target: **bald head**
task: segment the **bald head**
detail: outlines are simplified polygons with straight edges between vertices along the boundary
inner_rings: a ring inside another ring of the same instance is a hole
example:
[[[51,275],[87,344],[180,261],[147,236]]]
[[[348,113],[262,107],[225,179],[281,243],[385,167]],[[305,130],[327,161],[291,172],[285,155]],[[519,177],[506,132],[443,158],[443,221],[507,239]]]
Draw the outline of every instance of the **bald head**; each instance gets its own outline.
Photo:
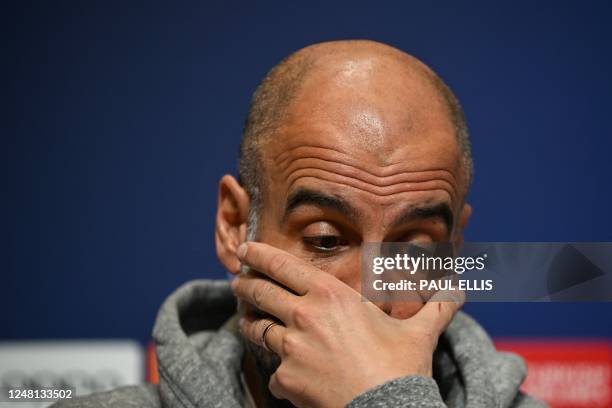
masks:
[[[433,71],[413,57],[390,46],[369,41],[338,41],[313,45],[290,55],[268,73],[254,94],[243,134],[239,167],[242,187],[228,174],[220,180],[216,241],[219,257],[230,271],[238,273],[245,268],[235,255],[237,243],[254,239],[296,256],[337,279],[357,291],[361,289],[362,242],[460,243],[472,208],[464,201],[471,176],[471,158],[467,132],[461,108],[451,91]],[[280,364],[279,356],[247,340],[247,346],[257,362],[265,384]],[[415,314],[424,304],[420,302],[388,302],[377,306],[393,318],[406,319]],[[249,316],[249,305],[243,306],[241,314]]]
[[[382,165],[397,144],[408,142],[388,135],[399,135],[403,138],[415,138],[422,134],[429,123],[442,117],[454,135],[454,142],[461,152],[462,194],[466,194],[472,175],[472,162],[467,128],[461,106],[450,89],[430,68],[415,58],[393,47],[373,41],[334,41],[309,46],[291,54],[269,72],[254,93],[242,136],[239,164],[240,178],[251,199],[253,210],[262,204],[262,193],[265,183],[266,145],[280,137],[286,137],[285,124],[314,119],[341,124],[345,122],[354,130],[348,143],[361,146],[370,153],[379,155]]]

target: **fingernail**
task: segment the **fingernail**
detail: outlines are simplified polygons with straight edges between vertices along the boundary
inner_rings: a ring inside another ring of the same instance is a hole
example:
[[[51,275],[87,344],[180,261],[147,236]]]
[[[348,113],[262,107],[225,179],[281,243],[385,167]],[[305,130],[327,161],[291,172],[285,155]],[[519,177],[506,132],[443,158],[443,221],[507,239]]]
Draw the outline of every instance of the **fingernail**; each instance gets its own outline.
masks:
[[[242,330],[244,326],[245,322],[245,318],[244,317],[240,317],[242,318],[239,318],[239,328]]]
[[[243,259],[246,254],[247,250],[247,245],[246,243],[242,243],[237,249],[236,253],[239,259]]]

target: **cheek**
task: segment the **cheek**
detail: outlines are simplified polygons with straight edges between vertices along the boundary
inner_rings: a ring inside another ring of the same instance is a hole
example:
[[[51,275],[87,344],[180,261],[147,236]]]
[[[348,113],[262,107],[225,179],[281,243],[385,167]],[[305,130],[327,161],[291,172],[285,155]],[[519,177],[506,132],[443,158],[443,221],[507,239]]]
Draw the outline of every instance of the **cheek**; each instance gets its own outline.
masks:
[[[350,249],[339,255],[325,258],[325,257],[310,256],[308,261],[318,268],[332,275],[355,290],[360,292],[361,286],[361,259],[359,250]]]

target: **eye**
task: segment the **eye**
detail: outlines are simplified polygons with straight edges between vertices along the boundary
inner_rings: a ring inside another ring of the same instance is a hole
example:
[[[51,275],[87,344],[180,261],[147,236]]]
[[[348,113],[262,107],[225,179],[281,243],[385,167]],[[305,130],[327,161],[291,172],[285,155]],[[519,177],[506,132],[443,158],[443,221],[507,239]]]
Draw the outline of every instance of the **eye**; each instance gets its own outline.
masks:
[[[307,236],[303,238],[304,243],[305,243],[318,251],[325,252],[329,252],[338,250],[342,247],[348,245],[348,241],[339,236],[333,235],[320,235],[316,236]]]

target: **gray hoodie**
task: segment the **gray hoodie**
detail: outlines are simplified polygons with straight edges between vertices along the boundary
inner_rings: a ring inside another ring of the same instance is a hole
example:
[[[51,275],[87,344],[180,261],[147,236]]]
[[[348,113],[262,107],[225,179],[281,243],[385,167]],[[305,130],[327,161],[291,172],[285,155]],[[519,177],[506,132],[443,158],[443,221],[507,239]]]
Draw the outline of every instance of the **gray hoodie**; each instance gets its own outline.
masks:
[[[175,291],[164,303],[159,312],[153,333],[156,346],[160,381],[158,385],[130,386],[58,403],[56,408],[81,407],[159,407],[170,408],[221,407],[244,408],[246,403],[241,373],[243,346],[237,334],[235,321],[236,303],[227,281],[198,280],[187,283]],[[401,377],[380,385],[358,396],[348,404],[348,408],[383,407],[541,407],[546,405],[518,391],[526,373],[525,363],[517,355],[497,352],[489,337],[477,323],[464,313],[459,312],[441,337],[433,361],[434,378],[415,376]]]

